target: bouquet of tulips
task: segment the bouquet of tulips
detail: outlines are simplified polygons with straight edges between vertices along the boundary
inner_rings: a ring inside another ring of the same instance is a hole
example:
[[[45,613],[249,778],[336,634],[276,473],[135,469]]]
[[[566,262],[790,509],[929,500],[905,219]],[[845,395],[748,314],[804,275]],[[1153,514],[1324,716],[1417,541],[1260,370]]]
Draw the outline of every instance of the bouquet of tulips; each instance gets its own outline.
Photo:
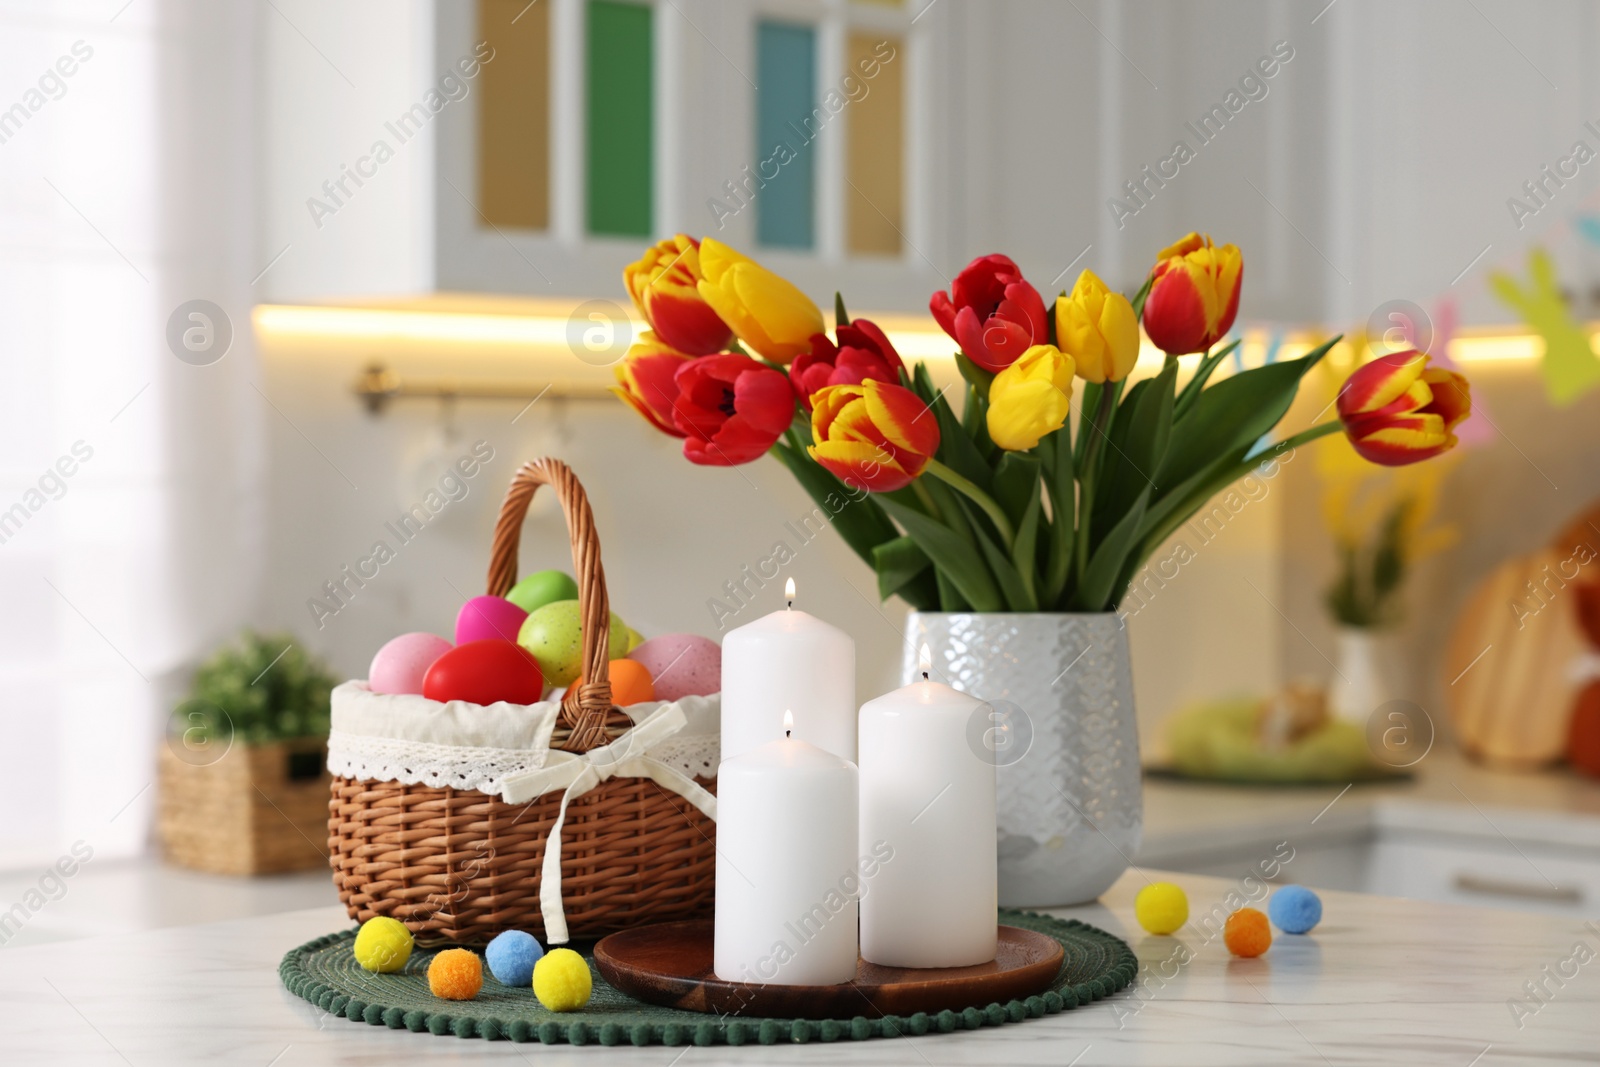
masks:
[[[866,319],[851,320],[838,296],[831,338],[819,307],[791,283],[715,239],[674,238],[660,242],[623,272],[631,297],[650,326],[617,367],[617,394],[661,431],[683,439],[685,458],[703,465],[740,465],[772,452],[831,516],[840,535],[877,573],[880,596],[898,595],[921,611],[1114,611],[1137,571],[1165,539],[1235,479],[1309,441],[1341,429],[1364,459],[1389,466],[1421,461],[1455,446],[1453,428],[1471,413],[1467,380],[1414,351],[1386,355],[1357,369],[1338,392],[1337,417],[1273,444],[1268,436],[1289,409],[1303,377],[1339,338],[1298,357],[1211,379],[1238,342],[1222,343],[1236,316],[1243,273],[1240,250],[1193,233],[1161,252],[1142,286],[1131,298],[1112,291],[1089,269],[1049,305],[1008,257],[992,254],[972,261],[929,305],[934,318],[955,343],[963,387],[959,413],[922,364],[907,368],[882,329]],[[1159,373],[1129,383],[1140,349],[1140,322],[1152,343],[1167,354]],[[1070,407],[1076,378],[1083,383],[1075,428]]]

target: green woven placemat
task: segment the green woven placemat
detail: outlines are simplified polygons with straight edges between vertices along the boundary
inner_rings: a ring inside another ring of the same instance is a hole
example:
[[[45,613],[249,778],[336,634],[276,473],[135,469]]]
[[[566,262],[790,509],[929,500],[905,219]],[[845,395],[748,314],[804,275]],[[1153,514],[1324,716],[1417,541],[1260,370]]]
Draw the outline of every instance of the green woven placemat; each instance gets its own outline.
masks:
[[[1137,960],[1127,943],[1095,926],[1029,912],[1000,909],[998,922],[1047,934],[1060,941],[1066,954],[1062,970],[1049,990],[1021,1001],[970,1006],[963,1010],[820,1021],[716,1016],[650,1005],[623,994],[604,981],[590,959],[594,995],[585,1010],[557,1014],[542,1008],[529,988],[503,986],[485,971],[484,987],[476,1000],[459,1002],[437,999],[429,992],[425,971],[435,951],[416,950],[400,974],[372,974],[355,963],[351,950],[354,928],[321,937],[288,952],[279,967],[280,977],[290,991],[327,1012],[372,1025],[467,1038],[601,1045],[700,1045],[854,1040],[970,1030],[1054,1014],[1103,998],[1129,985],[1137,971]]]

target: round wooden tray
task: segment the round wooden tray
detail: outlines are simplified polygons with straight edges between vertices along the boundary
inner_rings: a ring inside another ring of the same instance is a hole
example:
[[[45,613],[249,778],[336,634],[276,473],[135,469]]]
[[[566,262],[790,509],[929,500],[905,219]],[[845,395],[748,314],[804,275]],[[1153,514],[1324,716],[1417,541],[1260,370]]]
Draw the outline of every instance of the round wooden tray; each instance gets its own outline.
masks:
[[[924,969],[884,967],[862,961],[852,982],[830,986],[801,986],[729,982],[713,975],[713,921],[702,920],[656,924],[608,935],[594,946],[594,960],[602,976],[615,988],[645,1002],[695,1012],[797,1019],[829,1019],[959,1010],[974,1005],[1023,999],[1046,990],[1058,976],[1065,957],[1061,942],[1048,935],[1010,926],[998,926],[998,956],[992,963],[960,968]]]

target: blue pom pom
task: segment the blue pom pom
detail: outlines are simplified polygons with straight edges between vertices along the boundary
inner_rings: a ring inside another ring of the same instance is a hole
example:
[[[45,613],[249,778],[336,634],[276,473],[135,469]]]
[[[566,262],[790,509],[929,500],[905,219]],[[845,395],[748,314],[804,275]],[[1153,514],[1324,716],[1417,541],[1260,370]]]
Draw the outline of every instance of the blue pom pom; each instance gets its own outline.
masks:
[[[1273,924],[1286,933],[1293,934],[1306,934],[1318,924],[1322,916],[1322,904],[1316,893],[1305,887],[1297,885],[1287,885],[1277,890],[1270,899],[1267,912]]]
[[[531,987],[533,971],[536,963],[543,957],[544,951],[536,938],[526,932],[508,929],[491,940],[485,951],[485,957],[490,971],[499,982],[507,986]]]

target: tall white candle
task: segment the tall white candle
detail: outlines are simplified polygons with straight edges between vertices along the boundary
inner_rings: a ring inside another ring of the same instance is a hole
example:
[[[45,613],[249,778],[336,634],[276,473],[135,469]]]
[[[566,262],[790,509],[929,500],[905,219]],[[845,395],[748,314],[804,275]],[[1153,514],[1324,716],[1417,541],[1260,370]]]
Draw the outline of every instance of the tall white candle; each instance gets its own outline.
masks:
[[[977,965],[994,959],[997,945],[997,880],[996,779],[992,752],[985,745],[969,743],[969,725],[981,702],[946,685],[927,680],[928,652],[923,646],[924,680],[869,701],[860,710],[860,841],[886,841],[894,857],[878,871],[861,903],[861,951],[863,959],[880,965],[929,968]]]
[[[721,758],[725,760],[763,745],[781,733],[785,709],[798,710],[794,735],[853,763],[856,759],[855,644],[845,632],[803,611],[793,609],[794,586],[791,578],[785,589],[790,605],[727,633],[722,643]]]
[[[855,765],[789,734],[792,728],[786,721],[784,734],[759,747],[721,762],[718,774],[718,807],[714,971],[723,980],[760,984],[825,985],[848,982],[856,975],[858,956],[858,862],[857,855],[858,777]]]

